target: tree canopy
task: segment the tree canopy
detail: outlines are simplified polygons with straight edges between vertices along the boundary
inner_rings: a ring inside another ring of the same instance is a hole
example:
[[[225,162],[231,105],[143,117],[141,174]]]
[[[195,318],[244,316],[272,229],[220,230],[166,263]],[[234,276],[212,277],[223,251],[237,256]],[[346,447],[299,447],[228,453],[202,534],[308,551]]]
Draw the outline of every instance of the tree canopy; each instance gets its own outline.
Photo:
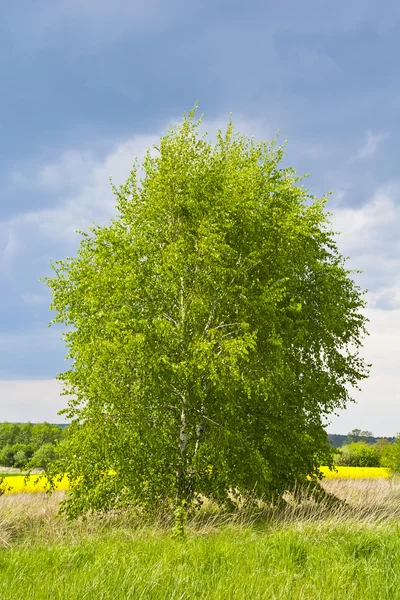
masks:
[[[348,433],[347,438],[347,443],[349,444],[353,443],[362,442],[361,441],[369,443],[373,443],[374,439],[372,432],[364,430],[358,429],[353,429],[352,431]]]
[[[358,351],[366,334],[363,293],[346,270],[324,210],[327,199],[310,196],[293,168],[281,168],[285,148],[272,142],[257,142],[234,132],[231,118],[224,133],[219,131],[214,144],[200,133],[193,109],[179,126],[173,127],[144,158],[141,179],[137,160],[125,184],[114,188],[117,216],[106,226],[94,226],[83,236],[76,256],[53,262],[54,276],[44,279],[51,290],[54,321],[69,327],[64,337],[72,367],[58,376],[64,383],[64,393],[73,396],[64,412],[71,421],[63,462],[56,467],[69,473],[73,487],[65,506],[70,515],[129,504],[152,508],[169,501],[191,503],[202,495],[225,504],[233,495],[265,497],[283,492],[298,482],[320,478],[319,465],[332,463],[332,451],[324,427],[324,419],[351,400],[347,389],[369,375],[367,366]]]
[[[57,425],[46,423],[14,423],[4,422],[0,424],[0,465],[5,467],[28,468],[42,468],[44,464],[44,457],[47,456],[49,460],[56,457],[56,447],[65,435],[66,430]]]

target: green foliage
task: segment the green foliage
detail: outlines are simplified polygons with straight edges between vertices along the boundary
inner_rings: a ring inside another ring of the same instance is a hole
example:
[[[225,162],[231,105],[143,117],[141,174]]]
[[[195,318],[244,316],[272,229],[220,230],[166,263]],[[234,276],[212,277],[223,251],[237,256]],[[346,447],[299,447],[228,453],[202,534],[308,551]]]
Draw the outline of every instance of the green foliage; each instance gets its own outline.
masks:
[[[355,443],[360,442],[365,442],[369,444],[373,442],[374,438],[373,437],[372,432],[359,429],[353,429],[347,436],[347,444]]]
[[[29,423],[0,423],[0,465],[7,467],[20,468],[35,467],[39,468],[39,462],[48,464],[48,460],[44,461],[44,456],[55,458],[55,447],[63,438],[66,434],[67,429],[63,431],[59,426],[46,423],[39,423],[35,424]],[[34,455],[38,457],[33,460]],[[50,450],[50,445],[53,450]]]
[[[374,444],[378,444],[377,447],[381,444],[388,444],[393,443],[395,437],[377,438],[379,437],[370,436],[366,437],[361,440],[353,440],[349,442],[348,438],[351,433],[347,435],[339,434],[328,434],[328,439],[330,444],[335,448],[339,448],[353,441],[364,441],[371,445]],[[370,433],[369,431],[365,433]]]
[[[55,445],[62,439],[64,430],[59,427],[60,426],[50,424],[45,422],[46,423],[40,423],[34,424],[31,430],[31,442],[33,446],[36,450],[46,444],[50,444]]]
[[[184,499],[181,504],[177,506],[174,511],[174,518],[173,537],[178,538],[183,538],[186,532],[185,528],[187,521],[187,512],[186,503]]]
[[[11,467],[22,468],[26,463],[28,459],[30,459],[34,452],[33,448],[30,444],[20,443],[16,443],[16,444],[4,446],[0,451],[0,464],[7,467]]]
[[[369,445],[365,442],[355,442],[350,444],[346,445],[339,449],[335,461],[338,466],[369,467],[380,467],[380,455],[378,449],[374,446]]]
[[[180,126],[172,129],[144,159],[142,181],[137,180],[138,167],[135,163],[126,184],[114,189],[118,214],[107,227],[95,226],[83,237],[76,257],[53,262],[54,277],[45,279],[53,294],[54,323],[63,323],[68,329],[64,336],[72,366],[58,378],[64,382],[64,393],[72,396],[64,413],[72,420],[61,461],[51,469],[68,472],[73,488],[65,506],[69,516],[129,504],[152,509],[169,502],[192,504],[201,494],[227,505],[235,492],[240,500],[279,494],[310,477],[318,480],[320,464],[332,465],[332,454],[323,425],[325,417],[349,402],[348,384],[356,386],[369,372],[358,352],[367,319],[359,311],[366,305],[338,251],[324,209],[327,199],[310,196],[293,169],[280,167],[284,148],[234,134],[231,121],[224,135],[220,130],[215,146],[201,136],[192,110]]]
[[[45,443],[36,450],[29,462],[29,465],[31,468],[44,469],[48,467],[49,463],[57,458],[57,453],[55,445],[51,443]]]
[[[28,543],[16,545],[3,549],[1,555],[0,585],[2,589],[2,600],[13,600],[17,597],[32,600],[48,598],[66,598],[76,600],[86,598],[101,598],[105,600],[135,600],[142,597],[151,600],[179,599],[240,600],[245,598],[291,600],[319,599],[330,600],[396,600],[400,586],[400,540],[397,524],[361,527],[357,524],[331,523],[325,527],[322,521],[269,530],[243,525],[230,526],[216,532],[211,526],[206,535],[190,535],[183,544],[155,528],[132,531],[120,528],[82,537],[82,524],[76,534],[67,536],[59,543],[40,542],[35,537]]]
[[[9,423],[0,423],[0,447],[2,448],[7,445],[11,446],[18,443],[25,444],[30,442],[30,431],[33,426],[32,424],[25,424]]]
[[[339,448],[346,443],[347,437],[346,435],[338,434],[328,434],[328,440],[332,447],[337,448]]]
[[[381,466],[391,469],[392,472],[396,474],[400,474],[400,434],[397,434],[393,444],[383,446],[381,453]]]
[[[345,444],[336,450],[335,464],[339,466],[381,467],[390,468],[390,464],[396,451],[393,446],[392,442],[385,438],[371,438],[377,441],[373,444],[364,441],[354,442],[349,444]],[[361,430],[353,430],[351,436],[354,432],[358,432]],[[369,434],[369,432],[361,432],[364,434]],[[362,436],[363,437],[369,439],[367,435]]]
[[[393,450],[391,450],[393,443],[385,438],[381,438],[376,441],[374,445],[377,451],[379,458],[379,463],[381,467],[388,468],[388,458]]]
[[[28,457],[25,449],[21,448],[20,449],[13,453],[13,466],[17,468],[23,468],[27,461]]]
[[[13,446],[9,445],[5,445],[0,451],[0,464],[3,466],[8,467],[12,467],[14,464],[14,455]]]

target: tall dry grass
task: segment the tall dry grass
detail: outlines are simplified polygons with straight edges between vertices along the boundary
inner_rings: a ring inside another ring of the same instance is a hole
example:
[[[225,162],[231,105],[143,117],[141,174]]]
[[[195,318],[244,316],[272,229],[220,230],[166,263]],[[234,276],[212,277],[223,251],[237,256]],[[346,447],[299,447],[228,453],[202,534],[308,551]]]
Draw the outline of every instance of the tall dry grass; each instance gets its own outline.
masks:
[[[296,522],[300,524],[323,521],[325,525],[349,522],[365,526],[376,527],[388,521],[400,518],[400,478],[391,477],[387,479],[333,479],[322,481],[322,487],[330,495],[321,501],[317,502],[300,491],[299,498],[287,497],[287,505],[276,513],[275,519],[277,523],[286,524]],[[337,498],[340,502],[335,502],[331,498]]]
[[[330,495],[318,502],[300,489],[295,495],[286,495],[285,502],[274,505],[259,504],[252,507],[240,507],[232,513],[224,513],[215,505],[206,501],[201,510],[190,518],[187,525],[188,532],[195,534],[209,534],[228,526],[237,528],[256,527],[279,528],[288,525],[300,528],[313,524],[322,524],[327,527],[345,524],[376,528],[392,520],[400,518],[400,479],[385,479],[325,480],[322,487]],[[15,543],[19,545],[34,545],[40,543],[76,544],[83,538],[100,537],[117,531],[127,537],[140,535],[140,530],[154,536],[162,534],[173,525],[173,513],[160,514],[151,525],[134,514],[117,512],[100,515],[93,515],[70,522],[58,514],[60,503],[66,492],[56,492],[50,496],[43,493],[4,495],[0,497],[0,547],[9,547]],[[335,496],[339,501],[332,501],[331,495]]]

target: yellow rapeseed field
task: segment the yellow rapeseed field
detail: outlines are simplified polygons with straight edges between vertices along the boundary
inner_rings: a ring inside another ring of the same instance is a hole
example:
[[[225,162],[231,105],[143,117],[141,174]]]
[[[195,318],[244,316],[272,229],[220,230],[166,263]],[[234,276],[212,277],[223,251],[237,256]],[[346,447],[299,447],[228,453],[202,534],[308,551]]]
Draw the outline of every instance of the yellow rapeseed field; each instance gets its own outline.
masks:
[[[15,476],[5,477],[1,487],[4,489],[6,494],[41,492],[46,491],[46,479],[40,477],[38,481],[38,475],[30,475],[25,482],[25,475],[17,475]],[[67,477],[64,477],[61,482],[57,483],[56,490],[63,490],[68,489],[69,485]]]
[[[337,471],[330,471],[328,467],[322,466],[320,468],[326,479],[381,479],[390,477],[390,473],[389,469],[378,467],[354,467],[340,466],[336,467]]]
[[[337,471],[330,471],[328,467],[322,466],[321,469],[325,479],[385,479],[390,477],[390,469],[374,467],[336,467]],[[25,475],[17,475],[15,476],[5,477],[1,487],[4,489],[6,494],[44,492],[46,489],[46,479],[42,477],[38,479],[38,475],[31,475],[25,480]],[[56,490],[65,490],[69,488],[69,483],[68,479],[65,475],[62,480],[57,485]]]

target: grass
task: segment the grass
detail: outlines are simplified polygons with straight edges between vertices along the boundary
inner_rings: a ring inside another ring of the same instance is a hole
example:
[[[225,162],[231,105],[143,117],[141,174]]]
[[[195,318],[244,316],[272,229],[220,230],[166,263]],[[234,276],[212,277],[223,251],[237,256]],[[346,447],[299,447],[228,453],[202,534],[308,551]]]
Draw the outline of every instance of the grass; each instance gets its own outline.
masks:
[[[333,479],[325,482],[323,487],[348,503],[333,505],[288,497],[285,509],[242,510],[232,515],[224,515],[209,503],[189,522],[187,538],[178,541],[171,536],[169,518],[161,518],[150,526],[125,513],[93,516],[70,523],[56,514],[63,491],[49,497],[42,493],[5,495],[0,498],[0,597],[4,600],[19,597],[27,600],[68,599],[192,599],[299,599],[400,599],[400,481],[393,479],[346,480]]]
[[[214,533],[192,535],[183,542],[172,539],[165,534],[143,529],[130,536],[118,529],[101,538],[85,538],[77,546],[68,544],[23,546],[8,550],[0,556],[0,594],[4,600],[15,598],[16,589],[20,598],[43,600],[53,598],[81,599],[90,597],[98,599],[174,599],[193,598],[214,599],[275,598],[280,600],[307,599],[371,599],[397,598],[400,582],[400,540],[397,530],[389,527],[375,531],[353,526],[337,524],[334,528],[319,528],[314,523],[301,526],[273,530],[231,526]]]

